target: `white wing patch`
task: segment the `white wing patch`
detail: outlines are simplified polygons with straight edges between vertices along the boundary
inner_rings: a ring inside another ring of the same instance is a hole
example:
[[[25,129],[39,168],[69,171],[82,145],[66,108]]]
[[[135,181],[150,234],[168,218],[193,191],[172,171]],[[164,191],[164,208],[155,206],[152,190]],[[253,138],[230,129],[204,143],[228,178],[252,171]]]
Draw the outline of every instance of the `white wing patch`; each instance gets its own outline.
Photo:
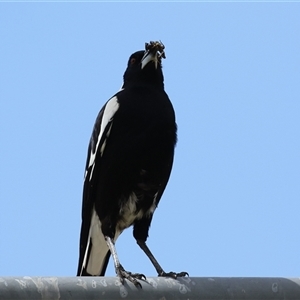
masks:
[[[97,142],[96,144],[95,151],[90,153],[90,157],[88,167],[89,169],[92,165],[93,166],[90,174],[90,180],[92,177],[93,171],[94,169],[94,165],[95,159],[101,139],[104,131],[107,126],[112,119],[119,107],[118,99],[117,96],[113,96],[107,103],[104,110],[102,119],[101,121],[100,132],[97,138]],[[106,145],[106,139],[105,139],[101,147],[100,151],[102,156],[104,149]],[[109,130],[107,131],[106,138],[109,136],[111,129],[112,124],[111,122]]]
[[[112,126],[112,123],[111,122],[109,126],[110,126],[108,130],[106,135],[106,139],[104,140],[102,145],[100,149],[101,156],[102,156],[106,145],[107,138],[109,137]]]
[[[104,130],[109,122],[112,118],[118,109],[119,107],[118,99],[115,95],[114,97],[110,99],[106,105],[103,115],[101,123],[101,127],[97,142],[96,149],[95,153],[96,151],[97,153],[97,149]]]

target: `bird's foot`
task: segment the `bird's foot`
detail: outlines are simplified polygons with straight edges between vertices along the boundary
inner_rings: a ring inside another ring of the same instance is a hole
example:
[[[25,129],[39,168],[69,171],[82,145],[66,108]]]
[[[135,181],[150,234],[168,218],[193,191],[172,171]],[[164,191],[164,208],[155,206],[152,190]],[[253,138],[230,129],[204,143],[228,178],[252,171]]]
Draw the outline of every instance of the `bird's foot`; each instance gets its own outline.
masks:
[[[190,275],[186,272],[174,273],[176,272],[169,272],[167,273],[163,271],[163,272],[158,275],[158,276],[165,277],[170,277],[174,279],[177,279],[179,277],[183,277],[188,276]]]
[[[119,268],[116,269],[116,272],[122,283],[122,284],[124,283],[124,279],[126,279],[130,281],[132,283],[138,288],[142,288],[141,284],[139,283],[137,279],[142,280],[140,279],[146,280],[146,276],[144,274],[134,273],[129,272],[124,269],[122,265],[119,265]]]

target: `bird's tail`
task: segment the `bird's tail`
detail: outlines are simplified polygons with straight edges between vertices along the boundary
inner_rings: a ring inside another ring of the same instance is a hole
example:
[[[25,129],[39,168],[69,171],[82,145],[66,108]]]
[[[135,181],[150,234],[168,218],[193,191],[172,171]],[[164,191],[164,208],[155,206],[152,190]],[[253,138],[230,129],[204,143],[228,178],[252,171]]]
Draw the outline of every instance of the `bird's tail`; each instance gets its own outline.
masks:
[[[77,276],[104,276],[108,263],[110,255],[110,252],[101,229],[101,223],[95,209],[93,209],[91,221],[89,231],[88,238],[86,242],[86,248],[80,250],[80,257],[78,269]]]

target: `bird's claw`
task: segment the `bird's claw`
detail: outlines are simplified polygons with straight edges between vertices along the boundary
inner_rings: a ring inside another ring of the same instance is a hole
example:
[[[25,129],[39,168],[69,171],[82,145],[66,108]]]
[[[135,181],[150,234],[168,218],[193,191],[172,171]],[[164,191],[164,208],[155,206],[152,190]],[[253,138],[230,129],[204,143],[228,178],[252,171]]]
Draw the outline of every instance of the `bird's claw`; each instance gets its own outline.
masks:
[[[146,276],[144,274],[136,273],[127,272],[129,275],[137,279],[142,280],[146,280]]]
[[[174,273],[176,272],[171,272],[165,273],[167,272],[161,272],[163,273],[159,274],[159,276],[164,277],[170,277],[174,279],[178,279],[176,278],[181,277],[189,276],[190,275],[186,272]]]
[[[177,277],[183,277],[188,276],[189,278],[189,273],[184,271],[183,272],[177,273]]]
[[[120,265],[119,268],[116,269],[116,272],[122,283],[122,284],[124,283],[124,279],[126,279],[132,283],[138,288],[142,288],[142,286],[138,281],[137,279],[142,279],[146,280],[146,276],[143,274],[136,273],[132,273],[127,271]]]

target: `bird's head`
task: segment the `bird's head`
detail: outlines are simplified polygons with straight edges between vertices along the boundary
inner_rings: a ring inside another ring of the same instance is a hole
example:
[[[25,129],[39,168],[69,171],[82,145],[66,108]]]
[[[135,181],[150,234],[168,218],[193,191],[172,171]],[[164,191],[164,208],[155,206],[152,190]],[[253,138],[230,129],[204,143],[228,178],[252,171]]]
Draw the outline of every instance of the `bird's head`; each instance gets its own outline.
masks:
[[[132,54],[129,58],[127,68],[124,74],[124,83],[123,87],[126,87],[127,85],[140,83],[141,84],[153,84],[163,88],[163,83],[162,62],[161,64],[162,58],[165,58],[164,45],[160,42],[151,42],[145,44],[145,50],[138,51]]]

